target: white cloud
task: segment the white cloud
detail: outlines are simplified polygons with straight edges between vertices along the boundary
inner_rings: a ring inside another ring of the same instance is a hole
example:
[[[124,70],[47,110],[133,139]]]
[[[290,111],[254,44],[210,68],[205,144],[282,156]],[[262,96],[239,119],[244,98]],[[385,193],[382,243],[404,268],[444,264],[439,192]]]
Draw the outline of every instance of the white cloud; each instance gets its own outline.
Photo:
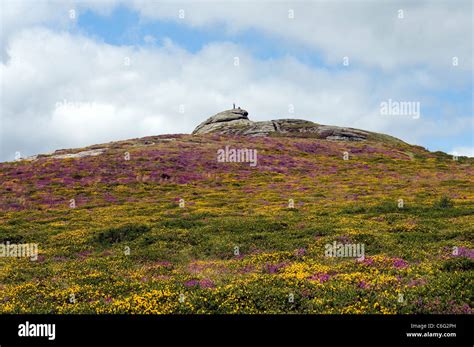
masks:
[[[142,17],[153,19],[170,19],[185,25],[202,28],[224,30],[231,34],[251,28],[261,30],[277,38],[284,44],[300,45],[323,54],[329,63],[340,64],[344,56],[348,56],[353,64],[361,64],[389,69],[420,64],[445,69],[451,66],[453,57],[458,57],[459,69],[472,69],[472,0],[436,1],[324,1],[250,2],[246,1],[224,2],[197,2],[193,1],[169,2],[145,2],[137,0],[130,6],[139,11]],[[294,14],[294,19],[289,18],[290,9]],[[184,11],[184,18],[179,17],[180,11]],[[403,18],[398,18],[401,10]]]
[[[53,28],[70,29],[75,27],[79,15],[87,9],[103,15],[109,14],[120,2],[116,0],[103,0],[97,1],[91,0],[67,1],[43,0],[39,1],[23,0],[2,0],[0,3],[0,28],[1,60],[4,61],[8,59],[5,48],[8,46],[8,40],[22,30],[34,26],[47,26]]]
[[[460,156],[474,157],[474,146],[469,147],[465,146],[463,147],[456,147],[452,150],[448,154]]]
[[[138,11],[142,21],[158,19],[173,20],[181,24],[196,28],[225,31],[231,34],[255,28],[274,37],[283,44],[313,50],[322,54],[330,64],[340,64],[345,56],[349,57],[352,64],[361,64],[372,67],[391,69],[421,64],[442,69],[451,68],[453,56],[458,58],[458,69],[472,70],[472,0],[432,1],[349,1],[345,0],[325,1],[273,1],[250,2],[245,0],[204,2],[196,1],[91,0],[67,2],[51,1],[5,0],[1,2],[2,9],[2,31],[0,35],[0,41],[4,47],[9,37],[24,28],[36,25],[47,25],[51,27],[68,28],[74,27],[75,21],[70,19],[69,10],[74,9],[78,17],[87,9],[103,15],[108,14],[119,5]],[[290,9],[294,14],[294,19],[289,18]],[[403,11],[403,18],[399,18],[399,11]],[[179,17],[183,10],[184,18]]]

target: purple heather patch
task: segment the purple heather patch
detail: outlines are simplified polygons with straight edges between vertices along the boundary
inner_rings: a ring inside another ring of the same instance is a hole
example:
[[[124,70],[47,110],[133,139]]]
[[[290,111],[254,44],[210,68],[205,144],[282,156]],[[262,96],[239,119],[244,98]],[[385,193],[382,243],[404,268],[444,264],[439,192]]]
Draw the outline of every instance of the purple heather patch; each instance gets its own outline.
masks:
[[[320,283],[324,283],[330,279],[330,275],[326,273],[320,273],[322,272],[318,273],[317,273],[309,277],[309,280],[316,281]]]

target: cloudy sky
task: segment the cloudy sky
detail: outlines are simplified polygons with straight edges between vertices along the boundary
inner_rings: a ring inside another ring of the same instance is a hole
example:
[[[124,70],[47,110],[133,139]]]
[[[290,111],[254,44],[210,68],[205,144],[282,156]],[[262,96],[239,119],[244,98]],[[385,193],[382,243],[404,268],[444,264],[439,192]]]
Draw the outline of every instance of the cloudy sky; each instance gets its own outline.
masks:
[[[474,156],[473,75],[473,6],[471,0],[393,1],[370,0],[360,1],[137,1],[102,0],[94,1],[1,0],[1,47],[0,162],[13,160],[17,151],[24,156],[130,138],[169,133],[190,133],[199,122],[220,111],[231,108],[233,102],[249,111],[251,120],[266,120],[280,118],[301,118],[324,124],[347,126],[386,133],[432,150]],[[381,114],[381,103],[412,102],[420,106],[420,117],[411,114]]]

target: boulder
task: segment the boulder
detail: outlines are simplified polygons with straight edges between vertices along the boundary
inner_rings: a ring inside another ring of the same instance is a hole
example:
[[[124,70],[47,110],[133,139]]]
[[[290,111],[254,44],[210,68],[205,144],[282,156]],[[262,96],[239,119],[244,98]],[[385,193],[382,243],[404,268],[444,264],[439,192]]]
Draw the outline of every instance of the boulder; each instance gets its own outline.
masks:
[[[252,124],[253,122],[248,119],[248,111],[238,108],[221,112],[209,118],[205,121],[196,127],[192,134],[203,134],[215,132],[219,130],[226,130],[222,128],[245,126]]]

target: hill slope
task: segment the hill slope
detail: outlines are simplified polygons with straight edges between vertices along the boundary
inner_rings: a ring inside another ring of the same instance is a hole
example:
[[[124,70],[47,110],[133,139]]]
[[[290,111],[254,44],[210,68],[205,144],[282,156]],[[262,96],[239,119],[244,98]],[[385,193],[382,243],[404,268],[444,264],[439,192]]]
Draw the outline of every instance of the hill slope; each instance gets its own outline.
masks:
[[[155,136],[59,152],[25,161],[0,163],[0,243],[38,243],[38,261],[21,258],[0,258],[0,312],[185,313],[410,313],[471,313],[472,308],[474,197],[473,159],[461,158],[457,161],[442,153],[435,153],[381,136],[370,136],[362,141],[334,141],[315,137],[287,136],[230,136],[212,132],[207,134]],[[256,150],[257,158],[255,167],[249,162],[219,162],[216,155],[227,147],[227,151],[234,149]],[[363,245],[366,257],[328,257],[324,250],[334,243]]]

